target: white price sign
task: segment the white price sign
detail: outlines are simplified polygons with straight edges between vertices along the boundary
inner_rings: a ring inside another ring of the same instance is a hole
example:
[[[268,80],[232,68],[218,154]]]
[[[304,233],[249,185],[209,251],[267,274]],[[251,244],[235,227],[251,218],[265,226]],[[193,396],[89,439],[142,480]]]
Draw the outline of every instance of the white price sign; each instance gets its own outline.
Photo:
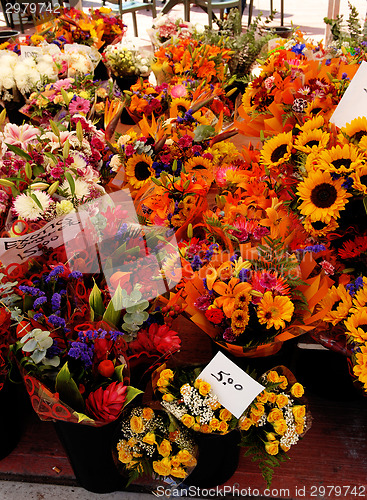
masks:
[[[208,382],[211,386],[212,391],[217,397],[220,403],[238,419],[252,402],[265,388],[230,360],[223,354],[223,353],[219,352],[216,355],[200,374],[198,378]]]
[[[351,122],[355,118],[367,116],[367,62],[363,61],[354,76],[330,119],[330,121],[340,128]]]

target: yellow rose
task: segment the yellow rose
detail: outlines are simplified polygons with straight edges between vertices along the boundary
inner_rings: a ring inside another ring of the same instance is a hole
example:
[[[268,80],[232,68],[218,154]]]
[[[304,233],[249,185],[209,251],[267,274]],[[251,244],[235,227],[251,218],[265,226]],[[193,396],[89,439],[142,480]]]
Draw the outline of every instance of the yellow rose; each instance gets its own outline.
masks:
[[[268,393],[265,391],[264,391],[258,395],[256,401],[262,404],[265,404],[268,400]]]
[[[125,449],[120,449],[118,453],[118,458],[121,463],[126,464],[130,463],[133,457],[131,453]]]
[[[173,477],[180,478],[184,479],[187,475],[186,471],[182,468],[172,468],[170,473]]]
[[[279,386],[279,388],[283,389],[283,390],[287,388],[288,384],[288,380],[287,379],[284,375],[280,377],[279,382],[281,382]]]
[[[157,382],[157,387],[167,387],[169,385],[169,381],[168,380],[163,378],[159,378]]]
[[[277,455],[279,451],[279,441],[273,441],[265,443],[265,451],[270,455]]]
[[[201,432],[206,433],[211,433],[212,431],[211,427],[207,424],[203,424],[200,429]]]
[[[171,471],[171,467],[170,462],[168,458],[164,458],[160,461],[153,461],[153,469],[158,475],[163,476],[167,476],[169,475]]]
[[[218,430],[223,434],[227,433],[228,431],[228,425],[225,421],[221,421],[219,425],[219,426]]]
[[[287,396],[282,394],[278,394],[276,398],[276,406],[277,404],[278,408],[282,408],[288,404],[289,402],[289,400]]]
[[[299,420],[303,419],[304,415],[305,417],[306,410],[305,405],[296,405],[292,408],[292,412],[294,417],[296,421]]]
[[[102,101],[101,103],[96,103],[95,106],[95,112],[98,113],[102,113],[104,111],[105,105]]]
[[[202,381],[199,386],[199,393],[204,397],[210,392],[211,386],[210,384],[204,381]]]
[[[277,395],[275,394],[277,393],[269,392],[271,393],[267,393],[267,398],[269,403],[274,404],[276,400]]]
[[[169,393],[167,393],[162,396],[162,400],[165,401],[170,402],[175,400],[173,399],[175,399],[173,395]]]
[[[209,422],[209,424],[212,430],[214,430],[214,431],[218,429],[219,425],[219,423],[220,423],[218,419],[214,418]]]
[[[268,422],[272,423],[276,421],[276,420],[283,419],[283,413],[278,408],[274,408],[269,414],[267,418]]]
[[[177,468],[179,467],[181,463],[178,459],[177,456],[172,456],[170,460],[170,464],[172,468]]]
[[[280,378],[278,373],[274,370],[272,370],[267,374],[267,378],[269,382],[274,383],[278,383]]]
[[[84,99],[88,99],[87,100],[89,99],[89,95],[88,92],[84,91],[80,91],[82,92],[79,92],[79,96]]]
[[[190,388],[191,386],[188,383],[184,384],[182,387],[181,385],[180,392],[182,394],[183,394],[189,390],[190,390]]]
[[[261,417],[264,413],[264,405],[259,403],[255,405],[257,406],[256,407],[252,407],[250,411],[251,414],[257,417]]]
[[[304,422],[297,422],[297,425],[296,423],[295,429],[296,433],[300,435],[301,434],[304,432]]]
[[[155,434],[152,432],[148,432],[144,437],[142,441],[147,444],[152,445],[156,443],[156,441]]]
[[[276,439],[276,435],[274,433],[270,432],[269,431],[266,435],[267,440],[270,441],[275,441]]]
[[[193,427],[192,425],[192,430],[196,432],[199,432],[201,428],[200,424],[198,423],[194,423]]]
[[[300,383],[296,383],[291,387],[291,391],[290,389],[292,395],[297,398],[301,398],[303,396],[304,392],[304,388]]]
[[[135,433],[142,433],[144,429],[144,424],[142,418],[137,416],[133,416],[130,420],[130,426],[131,430]]]
[[[157,447],[159,454],[163,456],[164,457],[168,457],[170,454],[172,450],[172,448],[171,444],[168,440],[164,439],[159,446],[158,444]]]
[[[285,420],[283,419],[277,419],[273,424],[274,429],[277,434],[282,435],[285,433],[288,427]]]
[[[129,445],[127,446],[134,447],[137,442],[137,439],[134,437],[133,437],[129,439],[127,443]]]
[[[189,451],[185,449],[181,449],[177,454],[177,459],[181,462],[179,463],[184,463],[184,464],[190,461],[193,457]]]
[[[246,417],[240,421],[240,425],[239,426],[240,430],[246,431],[250,428],[253,423],[251,419],[247,417]]]
[[[228,421],[231,420],[232,416],[231,412],[230,412],[225,408],[220,411],[219,418],[224,421]]]
[[[174,374],[172,370],[168,369],[165,369],[160,372],[160,378],[165,379],[170,379],[174,378]]]
[[[194,417],[188,414],[186,414],[181,417],[181,421],[185,426],[190,428],[195,424],[195,420]]]

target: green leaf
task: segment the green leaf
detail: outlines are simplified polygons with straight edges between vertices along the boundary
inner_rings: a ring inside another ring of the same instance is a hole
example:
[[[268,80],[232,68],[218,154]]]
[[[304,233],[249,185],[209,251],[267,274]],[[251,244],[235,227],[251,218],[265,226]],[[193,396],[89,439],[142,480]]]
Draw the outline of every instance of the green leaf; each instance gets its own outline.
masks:
[[[119,382],[123,382],[124,377],[123,376],[123,371],[126,365],[122,364],[115,367],[115,371],[114,372]]]
[[[123,303],[123,298],[121,288],[119,284],[113,296],[109,302],[105,312],[102,319],[116,326],[117,326],[121,316],[121,312],[123,308],[122,301]]]
[[[209,125],[200,125],[195,129],[194,136],[194,142],[201,142],[215,136],[215,128]]]
[[[35,202],[39,208],[43,211],[44,209],[42,205],[35,194],[33,193],[31,193],[30,196]]]
[[[94,285],[89,297],[89,302],[91,310],[91,320],[93,321],[95,320],[95,316],[102,317],[105,311],[105,308],[103,302],[102,294],[96,283],[94,281]]]
[[[6,145],[10,151],[14,152],[14,153],[23,158],[27,161],[31,161],[32,159],[32,157],[27,153],[18,147],[13,145],[7,144],[6,142]]]
[[[127,387],[126,399],[124,405],[125,408],[134,398],[140,394],[141,394],[145,391],[142,391],[134,387],[130,386]]]
[[[75,192],[75,182],[73,176],[69,173],[71,172],[67,172],[66,171],[65,176],[68,182],[70,187],[71,195],[74,196]]]
[[[366,195],[363,199],[363,204],[367,215],[367,197]]]
[[[77,411],[83,411],[84,407],[84,401],[82,396],[75,382],[72,377],[68,367],[68,362],[66,362],[59,372],[56,378],[55,389],[59,394],[60,398],[63,402],[67,404]]]
[[[89,422],[93,422],[95,421],[83,413],[77,412],[74,413],[78,416],[78,423],[85,421]]]

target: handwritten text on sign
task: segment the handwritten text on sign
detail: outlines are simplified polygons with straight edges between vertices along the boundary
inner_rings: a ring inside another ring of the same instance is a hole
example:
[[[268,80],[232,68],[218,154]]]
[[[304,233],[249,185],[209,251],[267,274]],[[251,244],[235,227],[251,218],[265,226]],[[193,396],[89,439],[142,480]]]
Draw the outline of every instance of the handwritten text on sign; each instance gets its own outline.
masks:
[[[14,238],[0,238],[0,260],[4,266],[14,263],[21,263],[27,260],[28,258],[42,254],[41,246],[45,246],[49,248],[56,248],[63,244],[67,241],[73,239],[81,230],[81,225],[82,221],[80,215],[76,213],[71,213],[67,215],[53,220],[40,229],[28,234]]]
[[[224,355],[220,351],[217,354],[200,374],[198,378],[207,382],[211,385],[212,391],[218,398],[219,402],[237,418],[239,418],[245,410],[252,402],[265,388],[246,373]]]

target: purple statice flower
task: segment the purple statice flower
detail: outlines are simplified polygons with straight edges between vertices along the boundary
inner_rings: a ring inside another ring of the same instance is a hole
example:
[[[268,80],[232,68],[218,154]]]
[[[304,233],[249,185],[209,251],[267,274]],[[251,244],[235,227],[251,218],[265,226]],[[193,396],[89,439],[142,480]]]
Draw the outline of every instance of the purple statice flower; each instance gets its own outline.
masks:
[[[192,270],[195,271],[199,270],[202,267],[203,263],[198,255],[195,255],[191,263]]]
[[[37,308],[40,307],[43,303],[47,302],[47,298],[46,296],[42,296],[35,299],[33,306],[35,310]]]
[[[51,359],[56,356],[59,356],[61,352],[61,349],[58,347],[57,342],[55,339],[52,345],[48,350],[47,348],[46,357],[50,359]]]
[[[38,296],[40,297],[45,295],[45,292],[44,292],[39,289],[38,288],[24,285],[20,285],[19,288],[19,290],[32,296]]]
[[[111,331],[109,332],[111,340],[114,342],[116,342],[119,337],[124,335],[124,333],[119,331]]]
[[[58,292],[54,293],[52,297],[51,296],[51,301],[52,311],[57,311],[60,309],[61,303],[61,296]]]
[[[201,311],[206,311],[212,303],[212,302],[209,296],[199,296],[194,304],[195,307]]]
[[[66,327],[66,323],[64,319],[54,314],[53,314],[48,317],[48,321],[52,324],[57,328],[59,327],[64,328]]]
[[[356,278],[355,282],[355,286],[356,290],[357,291],[364,286],[363,277],[359,276],[361,277]]]
[[[352,178],[351,177],[347,177],[343,183],[342,182],[342,187],[347,190],[351,188],[352,187],[354,182]]]
[[[82,279],[84,274],[79,271],[73,271],[69,274],[69,278],[76,279]]]
[[[231,262],[233,263],[237,260],[238,256],[237,254],[234,254],[230,259]]]
[[[36,322],[37,321],[44,316],[43,313],[39,313],[41,312],[34,314],[33,318]]]
[[[250,272],[248,269],[241,269],[238,275],[238,277],[240,280],[240,282],[244,282],[248,281]]]
[[[57,277],[65,271],[63,270],[65,270],[63,266],[59,265],[54,268],[45,279],[46,283],[48,283],[52,280],[50,279]]]
[[[312,252],[316,253],[327,250],[325,246],[321,244],[316,244],[318,245],[311,245],[307,246],[302,250],[299,251],[308,252]]]
[[[229,342],[234,342],[236,339],[236,337],[233,332],[231,327],[228,327],[223,333],[223,340]]]
[[[85,368],[91,368],[93,361],[94,348],[94,344],[89,345],[81,341],[76,341],[71,343],[71,347],[68,352],[69,357],[76,359],[80,359],[83,364],[84,364]]]
[[[343,72],[341,78],[344,80],[349,80],[347,73]]]

